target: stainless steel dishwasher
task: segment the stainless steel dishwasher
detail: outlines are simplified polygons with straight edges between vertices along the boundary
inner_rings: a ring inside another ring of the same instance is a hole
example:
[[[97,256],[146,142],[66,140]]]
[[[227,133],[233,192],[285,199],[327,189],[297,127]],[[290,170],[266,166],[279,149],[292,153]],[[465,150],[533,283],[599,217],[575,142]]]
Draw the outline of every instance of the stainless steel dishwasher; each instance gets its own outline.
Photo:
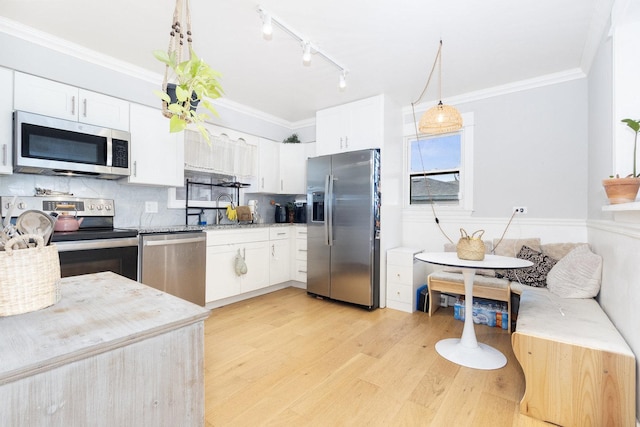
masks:
[[[205,305],[206,242],[206,233],[199,231],[194,232],[160,233],[141,234],[139,243],[140,263],[140,282],[173,295],[202,306]]]

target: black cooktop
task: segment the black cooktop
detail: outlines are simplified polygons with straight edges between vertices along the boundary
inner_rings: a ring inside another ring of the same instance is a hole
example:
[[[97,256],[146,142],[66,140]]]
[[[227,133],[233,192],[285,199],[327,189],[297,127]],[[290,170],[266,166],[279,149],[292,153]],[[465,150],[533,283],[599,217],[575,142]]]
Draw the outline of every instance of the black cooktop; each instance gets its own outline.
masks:
[[[119,229],[115,228],[111,229],[89,228],[85,228],[77,231],[69,232],[54,232],[52,238],[52,242],[76,241],[85,240],[108,239],[135,237],[138,235],[138,231],[134,229]]]

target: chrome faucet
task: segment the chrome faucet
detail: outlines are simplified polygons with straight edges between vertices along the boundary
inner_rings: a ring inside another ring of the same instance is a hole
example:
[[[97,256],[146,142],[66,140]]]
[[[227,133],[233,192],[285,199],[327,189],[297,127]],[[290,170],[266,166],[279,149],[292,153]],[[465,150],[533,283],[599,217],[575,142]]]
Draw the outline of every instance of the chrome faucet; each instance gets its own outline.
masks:
[[[233,201],[232,197],[228,194],[224,193],[218,196],[216,200],[216,224],[220,224],[220,221],[223,217],[222,213],[219,208],[219,203],[221,198],[226,197],[228,198],[232,209],[234,208]]]

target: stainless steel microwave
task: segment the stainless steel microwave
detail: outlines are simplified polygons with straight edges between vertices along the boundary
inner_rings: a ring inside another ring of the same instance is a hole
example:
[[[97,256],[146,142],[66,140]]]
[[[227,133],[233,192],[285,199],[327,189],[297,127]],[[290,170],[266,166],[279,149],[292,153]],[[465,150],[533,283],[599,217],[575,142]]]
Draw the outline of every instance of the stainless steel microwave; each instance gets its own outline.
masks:
[[[14,115],[14,172],[50,175],[81,176],[108,179],[118,179],[130,175],[130,132],[117,130],[15,110]]]

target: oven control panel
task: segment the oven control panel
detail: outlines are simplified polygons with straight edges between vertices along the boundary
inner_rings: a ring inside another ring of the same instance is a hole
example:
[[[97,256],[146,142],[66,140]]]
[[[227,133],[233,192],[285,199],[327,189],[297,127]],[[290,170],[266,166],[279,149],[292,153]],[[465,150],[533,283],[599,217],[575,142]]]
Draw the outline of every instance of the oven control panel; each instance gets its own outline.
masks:
[[[84,198],[65,196],[49,196],[45,197],[33,196],[19,196],[15,198],[15,202],[13,196],[2,196],[0,199],[0,216],[4,217],[10,213],[11,217],[16,217],[28,210],[36,210],[43,211],[49,214],[54,212],[71,214],[84,217],[89,217],[93,216],[102,217],[113,217],[115,213],[114,203],[113,199]]]

